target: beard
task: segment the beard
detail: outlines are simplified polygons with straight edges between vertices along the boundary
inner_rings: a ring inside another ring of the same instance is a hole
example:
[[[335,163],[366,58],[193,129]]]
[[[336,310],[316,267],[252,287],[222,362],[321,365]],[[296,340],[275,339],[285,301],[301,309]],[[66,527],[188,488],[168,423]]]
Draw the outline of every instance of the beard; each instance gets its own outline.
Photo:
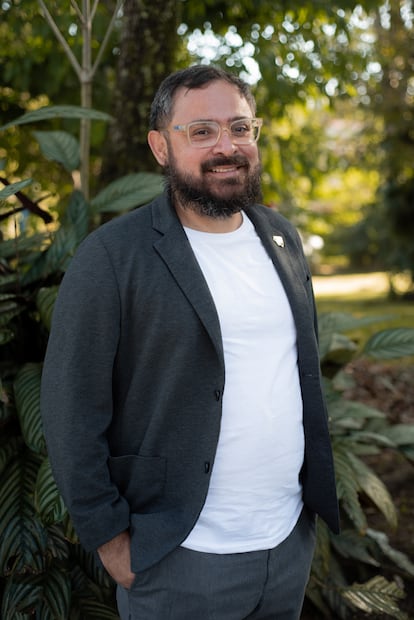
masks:
[[[248,209],[252,204],[261,201],[261,166],[260,161],[253,169],[245,155],[235,155],[230,157],[218,156],[202,163],[200,167],[202,177],[196,178],[191,174],[179,171],[175,158],[169,148],[169,160],[164,170],[166,188],[173,203],[178,203],[182,208],[192,210],[198,214],[216,219],[226,219],[239,212]],[[218,191],[210,189],[208,180],[203,179],[203,175],[215,167],[231,165],[246,167],[247,173],[243,181],[235,178],[222,179]]]

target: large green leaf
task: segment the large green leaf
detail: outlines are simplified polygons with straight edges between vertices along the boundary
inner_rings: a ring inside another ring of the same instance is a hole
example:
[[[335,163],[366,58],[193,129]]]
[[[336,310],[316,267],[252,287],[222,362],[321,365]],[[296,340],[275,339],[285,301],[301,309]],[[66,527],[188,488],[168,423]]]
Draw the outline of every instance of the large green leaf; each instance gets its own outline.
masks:
[[[59,163],[70,173],[79,168],[80,158],[80,153],[79,144],[76,138],[67,132],[63,131],[35,131],[34,134],[40,146],[42,153],[46,158]]]
[[[25,574],[29,571],[36,572],[41,572],[44,568],[47,543],[47,533],[41,524],[36,515],[33,503],[33,491],[41,459],[31,451],[25,450],[12,460],[3,472],[2,481],[0,488],[0,573],[4,575],[15,574]]]
[[[363,562],[372,566],[380,567],[380,563],[376,560],[370,552],[369,545],[373,546],[371,540],[365,536],[351,529],[343,529],[339,535],[332,537],[332,544],[336,551],[344,558],[351,558],[359,562]]]
[[[35,452],[41,454],[46,454],[46,448],[45,441],[42,430],[42,426],[40,410],[40,390],[42,366],[37,363],[27,363],[19,369],[14,384],[15,397],[16,407],[22,432],[26,445]]]
[[[34,502],[36,509],[40,516],[42,521],[46,525],[50,525],[61,522],[67,513],[67,510],[54,480],[49,460],[50,459],[46,458],[39,469],[36,482],[34,497]]]
[[[4,443],[0,448],[0,476],[12,459],[17,456],[23,445],[23,441],[21,437],[13,437],[13,438]]]
[[[377,543],[384,555],[392,560],[394,564],[400,568],[409,575],[414,576],[414,564],[407,555],[391,547],[388,537],[385,533],[368,528],[367,531],[367,535]]]
[[[111,183],[96,196],[91,202],[93,209],[97,212],[115,212],[126,211],[132,208],[142,205],[151,200],[163,191],[163,183],[162,176],[154,173],[136,173],[127,175]]]
[[[0,131],[4,130],[10,127],[58,118],[75,119],[85,119],[107,121],[113,120],[111,116],[103,112],[93,109],[71,105],[59,105],[55,106],[46,106],[34,111],[30,111],[1,127],[0,126]]]
[[[380,430],[384,435],[397,446],[410,446],[414,447],[414,425],[410,424],[396,424]]]
[[[360,487],[379,509],[392,527],[396,528],[398,521],[397,512],[392,498],[386,487],[375,473],[360,459],[355,454],[349,453],[348,457],[351,464]]]
[[[378,359],[391,359],[414,355],[414,328],[404,328],[392,328],[380,331],[371,336],[365,345],[362,353]]]
[[[336,481],[338,497],[341,505],[359,533],[364,533],[367,526],[366,516],[360,504],[358,494],[361,489],[360,485],[355,475],[355,471],[352,463],[349,457],[349,452],[348,447],[345,443],[333,441],[333,452],[336,475]]]
[[[333,332],[340,333],[352,331],[368,325],[377,323],[389,318],[390,318],[390,315],[357,317],[349,313],[335,312],[327,312],[318,314],[318,320],[319,330],[322,335],[324,332],[335,333]]]
[[[47,287],[40,288],[36,296],[36,304],[42,321],[45,326],[50,330],[54,306],[57,296],[59,288],[58,286],[54,286],[45,288]]]
[[[34,181],[30,178],[18,182],[12,183],[0,190],[0,199],[4,199],[15,194],[23,189],[32,183]]]
[[[69,203],[62,220],[62,224],[65,229],[74,229],[76,236],[76,243],[79,244],[88,233],[89,218],[90,212],[89,205],[81,191],[75,190],[71,195]]]

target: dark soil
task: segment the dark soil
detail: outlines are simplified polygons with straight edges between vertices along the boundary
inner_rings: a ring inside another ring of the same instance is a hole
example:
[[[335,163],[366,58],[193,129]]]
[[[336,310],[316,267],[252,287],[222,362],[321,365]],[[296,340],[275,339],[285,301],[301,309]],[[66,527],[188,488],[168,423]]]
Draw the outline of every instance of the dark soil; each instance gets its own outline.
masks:
[[[346,397],[374,407],[384,412],[392,424],[414,424],[414,364],[375,363],[364,360],[351,363],[347,369],[354,378],[357,385],[345,394]],[[399,521],[397,530],[393,530],[378,511],[373,507],[366,510],[371,528],[385,532],[394,548],[404,553],[414,562],[414,463],[408,461],[400,454],[392,450],[384,449],[380,456],[367,458],[368,463],[379,476],[387,487],[397,507]],[[400,575],[396,578],[404,585],[406,597],[401,606],[411,620],[414,619],[414,579]],[[302,620],[319,620],[320,615],[307,608],[305,604]],[[349,617],[353,619],[367,619],[374,620],[374,616],[361,613]],[[391,581],[397,574],[384,567],[382,574]],[[381,620],[390,617],[382,615]]]

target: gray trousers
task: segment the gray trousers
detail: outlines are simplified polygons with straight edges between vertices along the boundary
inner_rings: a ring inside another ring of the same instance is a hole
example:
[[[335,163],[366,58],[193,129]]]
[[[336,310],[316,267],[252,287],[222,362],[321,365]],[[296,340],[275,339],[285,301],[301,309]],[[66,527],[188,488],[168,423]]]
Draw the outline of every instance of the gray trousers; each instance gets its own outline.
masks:
[[[304,508],[292,533],[280,544],[271,550],[232,554],[218,554],[202,553],[179,547],[155,566],[138,574],[130,590],[118,586],[117,601],[121,620],[299,620],[306,586],[308,581],[315,543],[315,518]]]

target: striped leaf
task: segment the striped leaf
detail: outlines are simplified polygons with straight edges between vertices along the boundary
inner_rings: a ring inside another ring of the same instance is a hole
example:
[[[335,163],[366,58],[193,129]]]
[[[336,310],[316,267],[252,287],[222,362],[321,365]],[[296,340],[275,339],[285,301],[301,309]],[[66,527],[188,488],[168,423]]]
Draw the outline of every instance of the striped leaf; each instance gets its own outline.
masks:
[[[8,585],[4,593],[3,612],[5,618],[15,619],[23,610],[31,613],[27,618],[35,617],[44,620],[53,620],[69,618],[71,595],[71,584],[70,575],[60,568],[53,568],[39,575],[33,575],[18,581],[9,580]]]
[[[59,287],[57,286],[54,286],[45,288],[47,287],[40,288],[36,296],[36,304],[39,311],[40,317],[44,325],[50,330],[52,317],[54,306],[58,291]]]
[[[7,466],[12,459],[18,455],[23,445],[23,440],[19,437],[14,437],[3,444],[0,448],[0,476]]]
[[[26,450],[13,459],[4,470],[0,487],[0,573],[4,575],[15,574],[24,574],[28,572],[40,572],[44,570],[45,555],[47,546],[47,533],[36,516],[33,501],[33,491],[40,463],[39,457],[32,452]]]
[[[391,328],[375,333],[366,343],[363,350],[364,354],[377,359],[392,359],[414,355],[414,328]]]
[[[43,524],[50,525],[61,522],[67,513],[67,509],[59,492],[52,474],[50,463],[47,457],[43,462],[39,469],[36,482],[34,497],[34,504]]]
[[[390,494],[385,486],[375,473],[360,459],[350,451],[348,455],[349,462],[353,469],[355,477],[360,487],[379,509],[392,527],[396,528],[398,523],[396,508]]]
[[[367,526],[367,520],[360,504],[358,494],[361,488],[355,476],[355,471],[349,456],[349,452],[346,445],[338,442],[333,442],[333,451],[336,474],[336,478],[338,498],[342,507],[348,515],[358,532],[364,533]]]
[[[342,596],[353,608],[369,614],[377,613],[380,614],[386,614],[398,620],[408,620],[408,616],[403,612],[400,611],[397,601],[405,596],[403,592],[396,583],[387,581],[383,576],[376,576],[367,582],[362,584],[355,584],[348,588],[342,591]]]
[[[22,432],[26,445],[32,450],[37,453],[45,455],[46,451],[45,439],[43,435],[40,408],[40,390],[42,366],[36,363],[29,363],[22,366],[17,374],[14,384],[15,399],[17,412],[19,419]]]

